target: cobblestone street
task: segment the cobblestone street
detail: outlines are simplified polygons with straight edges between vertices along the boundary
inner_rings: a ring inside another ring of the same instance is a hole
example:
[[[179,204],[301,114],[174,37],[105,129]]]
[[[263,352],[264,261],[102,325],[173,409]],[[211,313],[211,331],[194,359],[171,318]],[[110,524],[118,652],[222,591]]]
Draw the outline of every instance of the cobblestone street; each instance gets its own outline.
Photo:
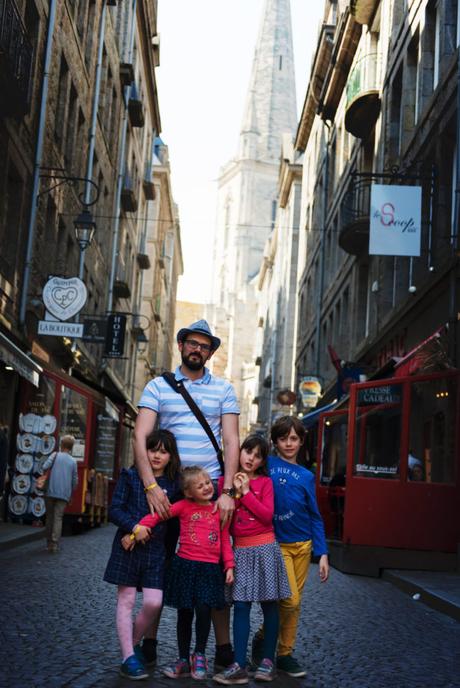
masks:
[[[111,525],[79,536],[64,538],[62,552],[50,556],[44,549],[44,541],[34,542],[1,554],[0,582],[2,613],[0,662],[0,686],[10,688],[57,688],[122,687],[132,683],[118,676],[119,656],[114,620],[115,604],[115,588],[103,582],[102,577],[114,531]],[[346,576],[333,569],[330,581],[322,587],[318,582],[317,567],[313,566],[306,590],[297,654],[308,668],[307,678],[298,680],[282,675],[271,685],[308,688],[446,688],[460,685],[460,625],[452,619],[430,609],[383,581],[354,576]],[[159,666],[173,658],[176,654],[174,612],[165,609],[160,627]],[[173,686],[173,681],[160,677],[158,670],[152,670],[149,680],[140,683],[146,686]],[[178,685],[200,685],[185,678]],[[209,642],[209,658],[213,656],[213,638]]]

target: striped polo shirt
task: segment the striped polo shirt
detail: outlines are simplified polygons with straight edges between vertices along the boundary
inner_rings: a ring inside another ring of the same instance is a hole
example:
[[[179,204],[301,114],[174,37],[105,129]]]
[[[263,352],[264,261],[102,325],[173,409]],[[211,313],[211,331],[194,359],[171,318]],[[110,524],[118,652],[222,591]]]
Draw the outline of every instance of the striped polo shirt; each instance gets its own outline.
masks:
[[[216,479],[221,473],[215,450],[204,430],[181,395],[173,390],[163,377],[159,376],[151,380],[144,389],[138,406],[148,408],[158,413],[160,428],[169,430],[175,435],[182,466],[199,465],[209,473],[212,479]],[[178,366],[175,371],[176,380],[183,380],[185,387],[203,413],[220,446],[221,444],[221,417],[225,414],[239,414],[239,408],[233,386],[223,379],[213,376],[206,367],[203,376],[195,381],[185,377]]]

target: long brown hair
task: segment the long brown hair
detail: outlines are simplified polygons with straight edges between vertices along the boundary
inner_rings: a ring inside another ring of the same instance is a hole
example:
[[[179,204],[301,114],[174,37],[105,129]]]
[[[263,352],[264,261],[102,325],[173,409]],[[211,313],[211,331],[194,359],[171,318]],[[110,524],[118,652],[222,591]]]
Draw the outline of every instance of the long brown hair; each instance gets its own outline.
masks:
[[[180,468],[180,459],[174,434],[166,429],[159,429],[154,431],[147,437],[146,444],[146,449],[155,451],[157,449],[162,446],[166,452],[170,453],[170,459],[165,468],[165,476],[172,481],[177,478]]]
[[[245,438],[240,448],[240,451],[244,449],[250,451],[258,447],[262,462],[258,469],[254,473],[261,475],[268,476],[267,460],[269,452],[269,444],[263,436],[256,434],[251,434]]]

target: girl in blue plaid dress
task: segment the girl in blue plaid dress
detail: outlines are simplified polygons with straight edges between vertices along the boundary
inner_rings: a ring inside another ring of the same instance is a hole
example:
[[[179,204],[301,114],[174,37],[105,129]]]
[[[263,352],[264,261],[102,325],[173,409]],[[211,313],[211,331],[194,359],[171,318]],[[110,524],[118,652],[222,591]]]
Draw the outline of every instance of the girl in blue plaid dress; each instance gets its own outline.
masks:
[[[131,530],[149,510],[143,484],[134,465],[130,468],[122,470],[114,492],[109,514],[110,520],[118,526],[112,547],[112,551],[104,575],[104,580],[118,586],[116,622],[122,655],[120,674],[128,678],[137,679],[146,678],[145,663],[140,642],[147,630],[151,629],[159,617],[162,605],[165,558],[165,548],[164,541],[166,530],[166,523],[159,524],[145,544],[127,552],[121,545],[122,537]],[[162,488],[171,501],[179,491],[178,477],[180,462],[176,442],[173,434],[165,429],[155,431],[148,437],[146,445],[148,458],[152,468],[157,488]],[[133,612],[137,590],[143,590],[143,604],[133,623]]]

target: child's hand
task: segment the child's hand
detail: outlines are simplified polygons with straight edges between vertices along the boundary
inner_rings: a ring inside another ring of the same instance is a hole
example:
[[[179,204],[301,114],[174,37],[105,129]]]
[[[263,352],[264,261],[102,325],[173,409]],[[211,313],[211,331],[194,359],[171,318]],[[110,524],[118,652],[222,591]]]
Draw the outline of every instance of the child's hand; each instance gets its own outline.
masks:
[[[249,478],[246,473],[242,472],[237,472],[234,477],[234,486],[243,496],[249,492]],[[235,480],[236,482],[238,484],[235,484]]]
[[[148,541],[150,537],[150,530],[147,526],[143,526],[139,524],[136,525],[132,532],[136,531],[135,534],[135,541],[137,542],[144,543]]]
[[[319,573],[320,579],[322,583],[326,582],[329,576],[329,567],[328,556],[327,554],[323,554],[320,558],[319,563]]]
[[[234,569],[232,568],[230,568],[226,570],[225,575],[225,583],[228,584],[232,584],[234,581]]]
[[[121,542],[122,546],[124,550],[129,551],[133,549],[135,545],[135,541],[131,539],[131,538],[130,534],[127,534],[122,537]]]

